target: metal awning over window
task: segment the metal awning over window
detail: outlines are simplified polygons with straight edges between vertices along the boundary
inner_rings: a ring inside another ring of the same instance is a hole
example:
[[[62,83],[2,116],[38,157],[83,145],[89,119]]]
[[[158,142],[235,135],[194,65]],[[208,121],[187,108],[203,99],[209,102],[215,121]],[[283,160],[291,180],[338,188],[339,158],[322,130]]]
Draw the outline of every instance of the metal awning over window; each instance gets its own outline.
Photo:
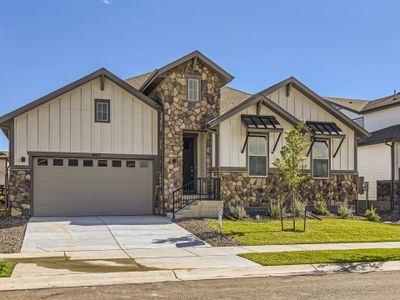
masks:
[[[336,156],[346,136],[344,132],[333,122],[322,122],[312,121],[308,121],[307,120],[306,125],[310,130],[312,134],[313,138],[310,148],[307,154],[307,156],[310,154],[311,150],[316,139],[321,138],[339,138],[340,142],[337,148],[334,152],[333,157],[337,157]]]
[[[274,116],[269,116],[249,115],[242,115],[241,118],[242,122],[246,128],[248,132],[259,132],[278,131],[283,131],[283,129],[279,123]]]
[[[247,145],[249,136],[254,135],[271,132],[279,132],[279,135],[277,139],[273,148],[272,153],[275,151],[278,142],[281,137],[283,130],[282,126],[279,123],[274,116],[249,115],[242,115],[241,118],[242,122],[245,127],[247,132],[246,139],[241,152],[244,152]]]
[[[306,124],[310,129],[313,135],[316,136],[339,137],[345,137],[345,135],[343,131],[333,122],[321,122],[307,121]]]

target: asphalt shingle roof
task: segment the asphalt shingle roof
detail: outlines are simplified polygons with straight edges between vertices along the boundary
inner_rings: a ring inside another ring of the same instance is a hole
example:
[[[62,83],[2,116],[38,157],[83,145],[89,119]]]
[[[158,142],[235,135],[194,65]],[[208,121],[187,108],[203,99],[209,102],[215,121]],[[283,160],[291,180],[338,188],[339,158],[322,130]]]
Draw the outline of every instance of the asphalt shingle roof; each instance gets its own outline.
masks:
[[[364,145],[368,145],[380,143],[391,141],[400,141],[400,124],[396,125],[385,128],[372,132],[371,133],[369,137],[363,140],[358,142],[359,147],[360,146]]]

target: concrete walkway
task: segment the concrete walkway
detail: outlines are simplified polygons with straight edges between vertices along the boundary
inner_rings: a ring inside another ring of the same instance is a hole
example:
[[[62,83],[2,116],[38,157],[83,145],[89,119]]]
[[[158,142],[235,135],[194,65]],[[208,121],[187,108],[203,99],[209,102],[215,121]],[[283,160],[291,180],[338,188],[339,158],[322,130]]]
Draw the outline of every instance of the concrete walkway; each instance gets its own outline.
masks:
[[[145,248],[169,248],[190,247],[194,246],[199,247],[208,245],[183,228],[172,222],[168,218],[159,216],[100,216],[98,217],[32,217],[28,222],[21,252],[39,252],[70,251],[111,250]]]

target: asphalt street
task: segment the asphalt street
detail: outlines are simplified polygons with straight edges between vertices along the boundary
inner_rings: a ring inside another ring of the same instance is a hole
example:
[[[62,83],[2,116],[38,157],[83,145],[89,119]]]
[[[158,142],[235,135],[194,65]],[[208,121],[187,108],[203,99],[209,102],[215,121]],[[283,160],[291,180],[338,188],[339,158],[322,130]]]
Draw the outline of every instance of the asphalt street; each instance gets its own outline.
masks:
[[[197,299],[325,299],[386,299],[400,299],[400,272],[376,272],[372,273],[348,273],[314,276],[301,276],[229,279],[174,282],[104,286],[75,288],[63,288],[5,292],[0,292],[0,299],[86,299]]]

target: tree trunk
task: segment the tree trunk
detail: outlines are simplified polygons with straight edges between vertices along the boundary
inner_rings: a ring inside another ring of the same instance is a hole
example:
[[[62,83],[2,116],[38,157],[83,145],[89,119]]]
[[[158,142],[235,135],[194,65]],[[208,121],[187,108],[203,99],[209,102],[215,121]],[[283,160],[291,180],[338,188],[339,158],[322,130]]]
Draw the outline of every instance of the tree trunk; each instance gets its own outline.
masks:
[[[307,212],[307,203],[305,203],[304,206],[305,211],[304,214],[304,226],[303,230],[305,233],[306,229],[306,225],[307,215],[306,216]]]
[[[281,227],[281,231],[285,230],[284,229],[283,220],[283,215],[282,208],[283,210],[282,206],[282,202],[281,200],[279,204],[280,206],[280,213]]]
[[[296,231],[296,225],[295,208],[295,190],[293,187],[292,194],[292,211],[293,227],[293,231]]]

